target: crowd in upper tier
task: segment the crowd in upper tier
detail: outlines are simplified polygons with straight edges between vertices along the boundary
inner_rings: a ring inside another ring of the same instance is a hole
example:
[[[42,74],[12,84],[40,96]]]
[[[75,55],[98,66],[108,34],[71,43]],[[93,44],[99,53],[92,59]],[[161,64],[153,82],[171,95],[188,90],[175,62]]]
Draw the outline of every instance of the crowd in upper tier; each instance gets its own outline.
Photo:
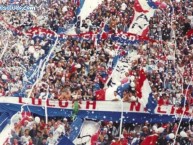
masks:
[[[116,65],[116,58],[127,58],[127,53],[136,52],[140,57],[132,60],[131,66],[123,74],[120,84],[124,84],[132,81],[131,87],[120,94],[116,94],[126,102],[137,102],[137,97],[135,87],[136,81],[139,76],[139,70],[144,69],[154,96],[159,105],[167,105],[171,104],[179,106],[185,105],[189,106],[193,105],[193,39],[185,34],[193,28],[193,2],[186,0],[178,2],[167,3],[167,8],[158,8],[149,23],[149,30],[148,37],[157,41],[154,42],[141,40],[140,43],[128,45],[117,43],[110,39],[105,39],[96,44],[94,39],[85,40],[68,36],[66,41],[61,41],[53,40],[47,37],[28,37],[25,35],[17,35],[16,30],[24,33],[32,27],[42,27],[58,33],[64,31],[73,26],[74,31],[78,34],[89,32],[99,33],[103,31],[104,25],[110,33],[127,32],[134,16],[134,11],[132,8],[134,4],[134,0],[105,0],[83,21],[80,16],[76,16],[77,10],[80,5],[73,0],[65,0],[35,1],[31,0],[31,5],[36,6],[37,12],[4,11],[0,11],[0,96],[20,96],[45,99],[46,98],[64,100],[98,100],[95,91],[108,88],[109,79],[113,74],[113,70]],[[18,140],[24,145],[26,139],[33,143],[41,139],[43,143],[47,144],[51,139],[54,143],[53,137],[68,134],[69,128],[65,126],[65,120],[50,120],[46,128],[43,120],[38,124],[32,124],[33,119],[24,121],[21,124],[15,123],[15,128],[11,133],[10,144],[16,145]],[[125,127],[123,133],[125,139],[132,145],[138,145],[147,136],[153,133],[159,134],[158,145],[170,145],[172,141],[172,135],[168,137],[170,133],[175,133],[178,124],[167,124],[164,131],[160,132],[151,124],[146,124],[141,129]],[[105,124],[99,137],[99,142],[103,145],[109,145],[118,136],[117,127],[109,128],[109,124]],[[192,127],[185,127],[185,132],[176,138],[179,145],[187,145],[192,144]],[[37,67],[42,63],[41,58],[45,58],[50,52],[51,48],[55,49],[52,56],[43,68]],[[61,125],[64,130],[60,130],[60,134],[54,133]],[[38,81],[32,79],[36,74],[40,75]],[[158,127],[163,126],[159,123]],[[27,75],[29,71],[31,74]]]
[[[192,69],[193,62],[192,40],[185,35],[192,27],[192,3],[188,1],[179,3],[173,2],[174,14],[171,16],[171,5],[164,9],[157,9],[154,16],[150,21],[149,34],[149,38],[157,40],[162,40],[164,43],[154,42],[146,42],[142,41],[134,45],[127,45],[116,43],[110,39],[102,40],[96,45],[94,40],[89,40],[75,39],[68,35],[66,42],[57,42],[53,57],[48,62],[45,68],[41,74],[41,79],[37,81],[35,87],[31,84],[23,88],[24,83],[29,80],[25,74],[31,70],[34,64],[39,65],[39,60],[49,53],[49,51],[54,42],[48,38],[43,38],[36,37],[32,39],[22,35],[11,35],[9,31],[6,31],[6,24],[2,22],[1,37],[1,44],[0,42],[2,56],[1,63],[1,69],[0,92],[2,96],[9,96],[17,94],[24,88],[24,95],[37,98],[44,98],[47,96],[53,99],[67,100],[80,99],[86,100],[91,99],[96,99],[95,91],[106,88],[107,80],[112,75],[112,71],[116,64],[115,57],[126,57],[128,52],[136,51],[140,58],[133,61],[130,67],[123,77],[128,78],[134,75],[135,77],[134,83],[138,76],[138,69],[144,68],[154,95],[158,102],[162,104],[174,104],[181,105],[186,95],[187,105],[192,105]],[[39,3],[36,5],[43,5],[41,10],[37,10],[36,14],[27,12],[26,13],[1,11],[3,18],[11,25],[23,31],[28,29],[33,26],[39,26],[50,29],[56,32],[68,25],[74,23],[75,30],[79,33],[89,31],[100,32],[104,26],[111,32],[127,32],[132,19],[134,15],[133,6],[133,2],[122,0],[118,0],[111,2],[106,0],[101,4],[84,20],[75,15],[78,4],[72,3],[75,1],[54,1],[50,3]],[[125,90],[123,99],[129,102],[138,100],[133,98],[137,98],[135,89]],[[44,9],[43,6],[46,6],[50,9]]]

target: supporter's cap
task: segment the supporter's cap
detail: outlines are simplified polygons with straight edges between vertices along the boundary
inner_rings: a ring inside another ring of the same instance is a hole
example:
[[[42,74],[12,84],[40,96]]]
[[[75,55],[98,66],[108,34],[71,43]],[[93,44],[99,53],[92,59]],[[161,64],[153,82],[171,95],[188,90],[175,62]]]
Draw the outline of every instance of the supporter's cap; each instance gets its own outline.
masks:
[[[107,131],[107,128],[106,127],[102,130]]]
[[[67,118],[62,119],[65,121],[67,121]]]
[[[113,124],[113,122],[111,120],[109,123]]]
[[[162,127],[159,127],[157,131],[157,133],[163,133],[164,130],[166,130]]]

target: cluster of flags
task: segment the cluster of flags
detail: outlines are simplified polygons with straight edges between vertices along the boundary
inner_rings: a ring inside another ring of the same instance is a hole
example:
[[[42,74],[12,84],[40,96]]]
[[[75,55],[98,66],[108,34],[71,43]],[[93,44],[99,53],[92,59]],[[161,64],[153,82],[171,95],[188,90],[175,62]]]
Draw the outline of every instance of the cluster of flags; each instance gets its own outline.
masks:
[[[145,73],[143,69],[138,71],[139,76],[136,78],[135,83],[136,96],[138,101],[139,102],[146,108],[148,112],[153,113],[157,105],[157,102],[153,96],[152,91]],[[133,87],[131,81],[129,81],[123,84],[118,85],[120,86],[111,86],[106,89],[101,89],[96,91],[95,93],[96,99],[101,101],[108,100],[113,100],[114,98],[114,92],[118,92],[118,94],[122,97],[123,92],[127,90],[131,87]]]

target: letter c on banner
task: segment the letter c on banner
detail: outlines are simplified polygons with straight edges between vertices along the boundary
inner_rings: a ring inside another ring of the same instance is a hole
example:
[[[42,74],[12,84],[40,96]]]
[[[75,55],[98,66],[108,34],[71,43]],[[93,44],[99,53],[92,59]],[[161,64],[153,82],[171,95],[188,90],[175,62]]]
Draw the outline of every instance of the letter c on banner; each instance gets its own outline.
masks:
[[[42,101],[43,100],[39,99],[32,98],[32,104],[35,105],[42,105]],[[38,100],[38,102],[36,104],[36,100]]]
[[[50,104],[50,101],[51,100],[47,99],[46,103],[48,107],[54,107],[56,105]]]

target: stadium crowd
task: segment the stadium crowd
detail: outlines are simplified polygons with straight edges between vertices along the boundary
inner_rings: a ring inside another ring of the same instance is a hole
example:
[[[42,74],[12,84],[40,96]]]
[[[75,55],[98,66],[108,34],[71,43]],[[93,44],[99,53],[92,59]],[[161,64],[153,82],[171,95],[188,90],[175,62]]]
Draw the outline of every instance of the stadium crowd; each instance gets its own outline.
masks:
[[[111,122],[109,122],[103,126],[101,134],[99,136],[99,141],[102,145],[105,144],[117,145],[117,143],[121,143],[127,145],[144,145],[148,144],[153,145],[173,145],[175,140],[175,145],[191,145],[192,143],[192,136],[193,132],[192,131],[192,127],[187,123],[181,125],[180,130],[178,135],[177,133],[176,139],[174,134],[176,133],[178,125],[177,123],[163,123],[151,124],[147,121],[143,124],[138,125],[128,124],[124,124],[123,131],[121,136],[120,139],[116,139],[118,138],[118,127],[116,127],[116,124],[110,121]],[[119,140],[118,142],[116,141]]]
[[[118,145],[122,143],[122,145],[146,145],[148,142],[151,145],[173,145],[175,139],[175,141],[175,145],[192,145],[193,141],[193,127],[188,123],[182,123],[180,128],[179,133],[176,137],[175,136],[178,126],[177,122],[175,123],[158,123],[152,124],[147,121],[143,124],[131,124],[127,123],[123,124],[122,133],[123,134],[119,135],[119,123],[110,121],[101,121],[101,124],[96,143],[98,145]],[[72,120],[69,118],[49,118],[47,125],[43,118],[32,116],[24,116],[15,121],[14,126],[11,131],[10,135],[5,144],[6,145],[56,145],[60,140],[64,136],[69,136],[72,130],[71,126]]]
[[[187,104],[192,104],[192,87],[191,83],[192,71],[192,49],[191,40],[185,35],[192,26],[191,17],[192,19],[192,8],[190,2],[183,2],[177,3],[173,2],[175,14],[167,13],[171,11],[171,7],[166,8],[166,11],[160,8],[156,12],[154,16],[150,21],[149,37],[164,43],[154,42],[146,42],[142,41],[134,46],[127,46],[116,43],[109,39],[103,40],[97,45],[92,39],[87,41],[68,36],[67,41],[63,42],[58,42],[54,57],[50,59],[44,73],[43,77],[33,89],[30,97],[40,98],[45,98],[47,91],[47,83],[49,87],[49,97],[62,100],[70,100],[77,97],[84,100],[91,99],[96,99],[95,91],[104,88],[107,80],[111,75],[112,71],[117,62],[113,60],[116,56],[125,57],[125,53],[128,49],[137,51],[141,58],[133,62],[131,69],[128,70],[126,77],[133,75],[137,78],[138,70],[142,68],[145,70],[156,99],[163,104],[180,104],[186,94],[187,102]],[[50,28],[58,33],[59,28],[57,24],[63,26],[70,22],[61,20],[64,13],[70,12],[71,8],[73,9],[73,14],[70,18],[77,19],[75,27],[81,31],[82,27],[89,28],[87,31],[95,31],[100,32],[104,26],[110,31],[114,33],[120,31],[127,32],[129,26],[133,17],[132,2],[123,1],[115,1],[111,2],[105,1],[84,21],[80,17],[75,18],[75,7],[69,7],[74,4],[72,1],[64,2],[58,7],[61,1],[52,3],[47,11],[43,10],[41,17],[36,17],[31,13],[9,12],[1,12],[8,22],[20,29],[25,30],[39,22],[37,26],[42,26],[46,28]],[[29,37],[8,35],[6,31],[2,28],[1,32],[8,36],[8,46],[4,55],[3,53],[1,64],[1,94],[7,96],[14,95],[15,92],[19,92],[22,88],[24,81],[27,81],[24,75],[40,58],[48,53],[51,46],[54,42],[47,38],[42,39],[38,38],[30,39]],[[135,91],[129,91],[124,92],[126,101],[133,100],[128,97],[135,95]],[[177,22],[178,18],[185,21]],[[5,48],[2,42],[0,48]],[[181,16],[182,12],[186,15]],[[188,87],[188,93],[185,92]],[[128,17],[132,19],[124,19]],[[119,26],[124,24],[127,26]],[[46,13],[49,19],[46,18]]]
[[[61,137],[65,135],[66,136],[68,136],[70,131],[70,127],[69,122],[67,118],[59,119],[49,119],[48,124],[45,123],[44,119],[40,119],[40,118],[36,116],[35,118],[32,116],[23,116],[16,120],[14,122],[14,126],[11,131],[10,136],[7,140],[5,144],[8,145],[56,145]]]
[[[40,98],[45,99],[48,94],[49,99],[70,100],[97,100],[96,91],[101,89],[105,89],[108,79],[112,74],[112,70],[116,65],[115,56],[126,57],[128,51],[136,51],[140,58],[133,61],[131,66],[123,77],[122,84],[130,82],[130,78],[134,76],[134,83],[136,84],[139,70],[143,68],[146,73],[148,79],[155,98],[159,105],[167,105],[171,104],[179,106],[191,106],[193,103],[193,43],[191,37],[185,34],[193,28],[193,2],[189,1],[185,1],[177,2],[173,1],[172,4],[168,3],[166,8],[158,8],[150,21],[148,37],[157,41],[152,42],[150,41],[146,42],[142,40],[138,44],[130,45],[119,44],[109,39],[105,39],[96,44],[94,39],[87,40],[77,39],[68,35],[66,42],[57,42],[53,57],[49,60],[41,78],[31,91],[32,85],[25,87],[24,97]],[[131,23],[134,13],[133,7],[134,1],[122,0],[116,0],[110,1],[106,0],[85,19],[81,21],[81,17],[76,17],[76,10],[79,4],[74,4],[74,0],[64,1],[50,1],[50,3],[43,2],[36,4],[42,8],[37,10],[36,14],[32,12],[24,13],[12,11],[0,11],[0,20],[3,16],[3,19],[23,33],[31,27],[40,26],[58,33],[66,29],[73,24],[76,34],[87,32],[100,33],[105,29],[112,33],[127,32]],[[50,48],[54,45],[54,41],[46,37],[42,39],[35,37],[32,39],[24,35],[18,35],[7,30],[7,24],[1,20],[0,39],[0,50],[1,54],[0,59],[0,94],[3,96],[16,96],[24,87],[24,82],[27,82],[29,78],[25,75],[40,59],[49,53]],[[64,129],[65,120],[52,120],[46,125],[43,120],[38,124],[35,123],[33,118],[20,123],[15,123],[15,127],[11,133],[10,144],[16,145],[18,141],[23,145],[26,139],[32,144],[39,145],[38,140],[44,144],[48,144],[49,140],[53,141],[61,135],[67,135],[69,132],[69,128]],[[156,125],[166,128],[160,132],[154,125],[147,123],[140,128],[134,127],[125,127],[123,130],[123,139],[125,139],[132,145],[140,144],[149,134],[159,134],[158,145],[171,145],[173,138],[171,133],[176,133],[177,128],[177,124],[168,123],[167,125]],[[111,144],[112,140],[116,140],[118,136],[118,127],[111,127],[112,123],[104,125],[101,129],[98,142],[102,145],[107,145]],[[193,144],[192,127],[186,127],[184,132],[177,137],[177,143],[181,145],[186,145]],[[130,102],[137,101],[136,90],[129,88],[121,96],[125,102]],[[53,132],[59,126],[63,126],[60,134]]]

